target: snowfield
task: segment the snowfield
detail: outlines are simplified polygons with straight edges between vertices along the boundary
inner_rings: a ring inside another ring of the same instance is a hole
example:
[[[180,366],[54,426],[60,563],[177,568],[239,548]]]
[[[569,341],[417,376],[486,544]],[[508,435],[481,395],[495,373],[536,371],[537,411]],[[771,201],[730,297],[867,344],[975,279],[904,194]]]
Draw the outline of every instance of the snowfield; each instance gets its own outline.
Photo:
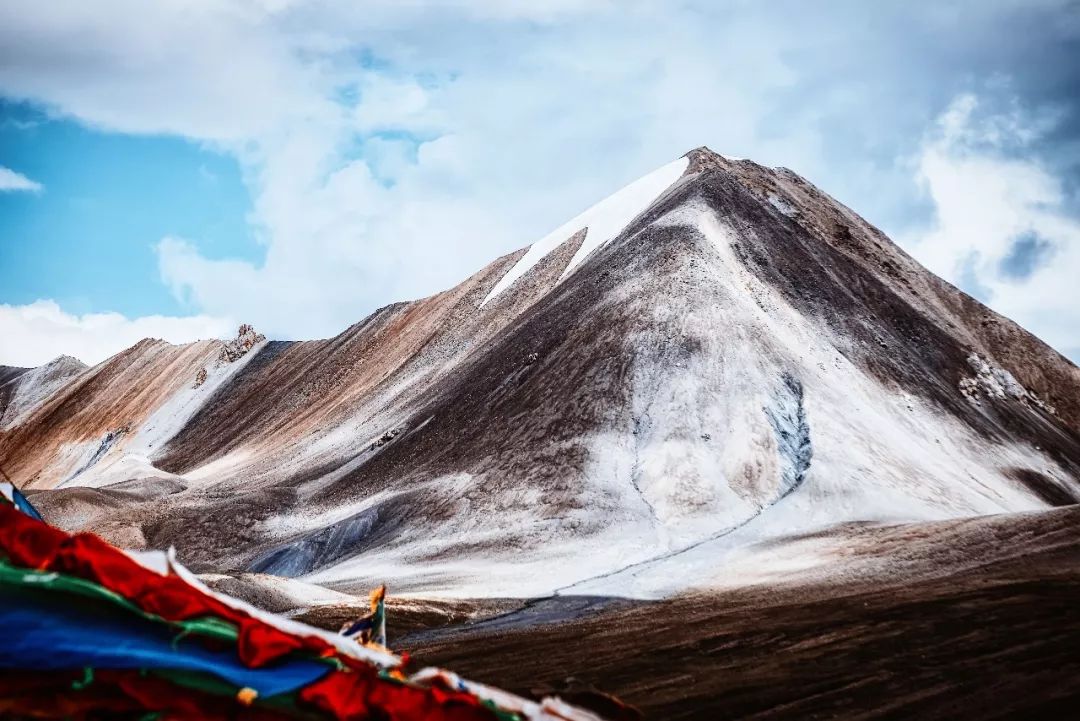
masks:
[[[565,278],[590,254],[618,235],[631,221],[645,210],[668,188],[684,174],[689,160],[684,156],[663,166],[625,187],[587,210],[532,244],[524,256],[499,280],[482,302],[482,307],[512,285],[530,270],[543,258],[579,230],[587,229],[585,239],[563,271],[561,277]]]

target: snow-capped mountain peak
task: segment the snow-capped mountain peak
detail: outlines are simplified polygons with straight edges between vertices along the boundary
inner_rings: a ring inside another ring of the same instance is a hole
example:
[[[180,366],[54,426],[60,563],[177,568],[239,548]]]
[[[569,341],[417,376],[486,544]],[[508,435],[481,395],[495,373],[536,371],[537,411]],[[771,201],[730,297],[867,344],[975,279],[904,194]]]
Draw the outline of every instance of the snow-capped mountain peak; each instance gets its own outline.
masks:
[[[725,564],[751,543],[827,530],[843,523],[926,521],[1035,509],[1080,500],[1080,370],[1027,332],[928,272],[859,216],[794,173],[697,149],[638,180],[526,248],[504,256],[442,294],[381,309],[333,339],[293,343],[252,340],[234,363],[220,364],[223,343],[142,344],[74,377],[0,433],[3,466],[32,488],[65,487],[36,496],[45,511],[129,546],[175,544],[189,565],[253,569],[346,587],[394,576],[398,589],[464,595],[529,596],[558,590],[650,596],[723,581]]]

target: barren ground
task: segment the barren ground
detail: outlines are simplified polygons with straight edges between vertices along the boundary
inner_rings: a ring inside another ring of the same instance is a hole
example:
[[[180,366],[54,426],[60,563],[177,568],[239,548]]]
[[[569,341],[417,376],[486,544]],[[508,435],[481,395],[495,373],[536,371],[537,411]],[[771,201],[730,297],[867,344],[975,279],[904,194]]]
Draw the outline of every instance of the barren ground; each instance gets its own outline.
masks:
[[[601,689],[639,707],[649,719],[862,719],[877,718],[960,719],[1074,719],[1080,692],[1080,507],[1055,511],[1044,533],[1030,522],[1023,547],[1012,555],[988,548],[988,563],[955,573],[908,573],[892,582],[795,585],[696,594],[658,602],[573,597],[513,603],[463,602],[461,612],[424,613],[408,602],[391,609],[391,642],[397,650],[409,651],[417,665],[434,664],[516,691]],[[340,624],[332,609],[309,613],[306,620]]]

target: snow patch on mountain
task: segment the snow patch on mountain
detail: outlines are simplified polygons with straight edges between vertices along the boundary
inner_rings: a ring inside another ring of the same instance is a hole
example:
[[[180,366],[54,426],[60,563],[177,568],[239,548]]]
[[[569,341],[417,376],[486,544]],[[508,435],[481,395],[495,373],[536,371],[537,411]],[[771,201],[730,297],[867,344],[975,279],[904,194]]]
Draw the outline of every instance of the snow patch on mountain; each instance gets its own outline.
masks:
[[[104,435],[91,455],[78,468],[75,472],[61,483],[58,487],[62,486],[79,476],[99,462],[113,447],[123,436],[130,432],[130,428],[126,426],[110,431]]]
[[[566,277],[591,253],[615,237],[666,190],[682,176],[688,166],[689,160],[685,156],[659,168],[598,203],[531,245],[529,249],[492,289],[481,303],[482,307],[509,287],[564,241],[582,228],[587,228],[585,239],[563,272],[562,278]]]
[[[798,210],[786,199],[774,193],[768,194],[768,202],[781,213],[788,217],[793,218],[798,215]]]
[[[57,391],[65,386],[77,376],[87,370],[88,366],[72,356],[60,356],[44,365],[30,369],[10,382],[14,390],[0,417],[0,429],[12,428],[23,420]]]
[[[980,405],[980,396],[1001,400],[1010,399],[1032,403],[1051,414],[1055,414],[1055,409],[1019,383],[1010,372],[992,363],[976,353],[971,353],[966,360],[976,375],[960,379],[959,388],[966,398],[976,405]]]
[[[192,377],[192,382],[179,389],[151,414],[125,449],[129,453],[151,457],[179,432],[213,394],[246,366],[266,343],[266,338],[246,325],[241,327],[238,338],[228,342],[220,352],[217,361],[196,370]]]

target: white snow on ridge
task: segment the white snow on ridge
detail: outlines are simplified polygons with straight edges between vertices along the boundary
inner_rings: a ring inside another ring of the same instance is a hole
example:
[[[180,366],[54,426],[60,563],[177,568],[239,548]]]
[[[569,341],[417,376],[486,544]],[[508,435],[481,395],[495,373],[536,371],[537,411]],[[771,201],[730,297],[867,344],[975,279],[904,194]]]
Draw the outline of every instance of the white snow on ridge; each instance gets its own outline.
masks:
[[[788,217],[796,217],[798,214],[798,210],[785,199],[774,193],[770,193],[768,196],[768,202],[781,213]]]
[[[564,271],[560,279],[564,278],[592,252],[616,236],[660,195],[684,174],[689,162],[688,157],[681,157],[640,178],[582,213],[531,245],[526,253],[503,277],[492,289],[482,303],[481,307],[512,285],[549,253],[582,228],[588,228],[584,241]]]
[[[65,386],[77,376],[88,369],[81,361],[69,356],[61,356],[46,364],[29,370],[14,381],[16,390],[6,409],[0,416],[0,429],[6,430],[17,425],[43,404],[56,392]]]
[[[152,456],[180,431],[216,390],[222,386],[252,360],[265,345],[264,341],[253,347],[240,358],[232,362],[208,362],[204,367],[207,372],[204,382],[197,386],[192,382],[180,388],[159,407],[140,427],[138,433],[127,447],[127,452]]]

